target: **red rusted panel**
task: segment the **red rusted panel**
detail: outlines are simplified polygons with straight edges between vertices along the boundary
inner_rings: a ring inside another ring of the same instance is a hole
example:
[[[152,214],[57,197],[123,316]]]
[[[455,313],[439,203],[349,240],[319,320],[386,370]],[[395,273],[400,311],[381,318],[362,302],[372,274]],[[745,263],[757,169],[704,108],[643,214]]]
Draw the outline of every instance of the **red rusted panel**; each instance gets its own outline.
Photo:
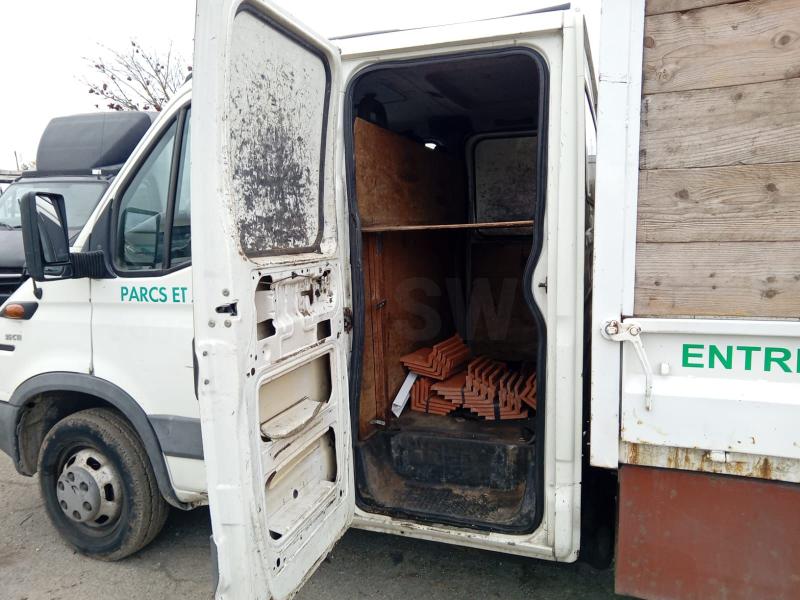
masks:
[[[620,493],[616,572],[616,592],[650,600],[752,600],[795,600],[800,598],[800,485],[748,478],[676,470],[624,465],[619,470]]]

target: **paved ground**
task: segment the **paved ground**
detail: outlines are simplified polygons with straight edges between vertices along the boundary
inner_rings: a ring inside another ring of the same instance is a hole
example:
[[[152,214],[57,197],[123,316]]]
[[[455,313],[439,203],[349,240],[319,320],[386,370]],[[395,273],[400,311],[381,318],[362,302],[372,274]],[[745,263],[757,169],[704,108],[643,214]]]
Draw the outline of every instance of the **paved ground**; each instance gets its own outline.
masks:
[[[133,557],[111,564],[94,561],[78,555],[62,542],[47,520],[35,480],[19,476],[6,455],[0,457],[0,600],[110,600],[138,598],[179,600],[211,598],[211,577],[208,540],[210,529],[207,509],[187,513],[173,511],[163,532],[152,545]],[[385,535],[353,530],[344,537],[329,560],[324,563],[297,597],[301,600],[344,599],[414,599],[438,600],[495,598],[535,600],[614,599],[612,573],[607,571],[598,572],[583,564],[563,565]]]

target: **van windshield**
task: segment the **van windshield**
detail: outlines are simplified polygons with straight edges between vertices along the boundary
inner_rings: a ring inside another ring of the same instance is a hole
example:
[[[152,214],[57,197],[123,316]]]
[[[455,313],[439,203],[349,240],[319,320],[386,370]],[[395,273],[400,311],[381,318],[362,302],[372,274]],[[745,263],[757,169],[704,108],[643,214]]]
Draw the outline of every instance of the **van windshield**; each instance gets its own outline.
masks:
[[[31,191],[49,192],[61,194],[65,200],[68,227],[71,235],[79,232],[86,222],[108,186],[108,182],[99,180],[83,181],[40,181],[31,180],[14,182],[0,196],[0,229],[18,229],[21,225],[19,201],[24,194]]]

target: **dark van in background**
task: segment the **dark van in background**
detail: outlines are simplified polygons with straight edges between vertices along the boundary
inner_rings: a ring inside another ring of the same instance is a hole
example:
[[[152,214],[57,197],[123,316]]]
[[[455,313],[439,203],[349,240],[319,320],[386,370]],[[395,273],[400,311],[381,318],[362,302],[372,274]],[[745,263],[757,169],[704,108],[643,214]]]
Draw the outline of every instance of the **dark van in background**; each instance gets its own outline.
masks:
[[[24,256],[22,239],[19,200],[26,192],[33,191],[57,193],[64,196],[70,237],[76,236],[105,192],[109,184],[150,126],[157,113],[145,112],[106,112],[66,116],[52,119],[42,135],[37,152],[37,170],[24,172],[0,196],[0,305],[23,281]]]

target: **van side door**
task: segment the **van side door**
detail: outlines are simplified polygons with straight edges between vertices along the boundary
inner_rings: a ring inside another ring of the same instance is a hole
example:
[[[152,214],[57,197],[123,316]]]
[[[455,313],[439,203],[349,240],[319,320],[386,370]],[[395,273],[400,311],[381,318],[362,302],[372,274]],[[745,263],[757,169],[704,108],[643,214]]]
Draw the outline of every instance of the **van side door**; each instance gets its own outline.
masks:
[[[347,276],[349,272],[344,201],[337,187],[340,59],[336,49],[271,3],[257,1],[203,0],[198,3],[195,39],[192,157],[194,309],[200,404],[213,533],[219,572],[218,597],[288,599],[311,574],[350,524],[354,510],[353,474],[347,376],[349,329],[345,327]]]
[[[150,143],[134,165],[127,167],[114,184],[110,215],[108,261],[114,272],[115,278],[91,280],[93,365],[95,375],[111,382],[127,392],[145,411],[157,434],[178,496],[185,501],[198,500],[205,489],[198,403],[194,394],[190,216],[191,200],[189,185],[189,149],[191,110],[187,101],[163,115],[149,135]]]

